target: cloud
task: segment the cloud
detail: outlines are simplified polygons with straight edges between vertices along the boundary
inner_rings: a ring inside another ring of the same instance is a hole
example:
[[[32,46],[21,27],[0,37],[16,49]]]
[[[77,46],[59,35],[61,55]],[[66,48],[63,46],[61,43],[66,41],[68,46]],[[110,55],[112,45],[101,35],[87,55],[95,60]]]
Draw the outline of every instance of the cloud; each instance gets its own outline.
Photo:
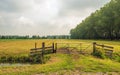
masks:
[[[74,9],[82,9],[80,8],[85,9],[86,7],[95,8],[101,7],[101,5],[102,5],[109,1],[110,0],[61,0],[63,5],[63,8]]]
[[[67,34],[69,34],[69,30],[72,28],[73,28],[79,23],[93,12],[98,9],[105,4],[111,0],[1,0],[0,3],[0,33],[1,35],[5,34],[14,35],[31,35],[35,34],[42,35]]]
[[[5,12],[5,11],[10,13],[11,12],[21,12],[26,11],[32,8],[33,3],[34,4],[33,0],[1,0],[0,3],[0,10],[4,12]]]

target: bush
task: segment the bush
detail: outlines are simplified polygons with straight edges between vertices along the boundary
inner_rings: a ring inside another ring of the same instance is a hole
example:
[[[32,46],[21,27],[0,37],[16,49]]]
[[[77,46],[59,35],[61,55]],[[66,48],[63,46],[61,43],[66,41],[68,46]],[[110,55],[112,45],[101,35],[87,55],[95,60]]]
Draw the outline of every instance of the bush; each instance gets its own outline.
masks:
[[[112,59],[118,62],[120,62],[120,53],[113,53]]]
[[[97,57],[100,58],[105,59],[106,58],[105,53],[105,52],[100,49],[97,49],[94,54],[93,52],[92,55]]]
[[[28,56],[4,56],[0,57],[0,63],[28,63],[30,60]]]
[[[44,63],[48,61],[51,57],[49,55],[45,55],[43,58],[40,53],[38,56],[38,54],[34,54],[36,55],[30,56],[30,59],[33,64],[34,63]]]
[[[2,63],[5,63],[6,61],[6,57],[4,56],[3,55],[0,59],[1,64]]]
[[[44,59],[41,55],[37,54],[36,55],[30,56],[24,56],[26,55],[22,56],[1,56],[0,59],[0,63],[44,63],[50,59],[50,56],[48,55],[44,56]]]
[[[32,63],[43,63],[43,60],[41,55],[35,54],[37,55],[33,55],[31,58]]]

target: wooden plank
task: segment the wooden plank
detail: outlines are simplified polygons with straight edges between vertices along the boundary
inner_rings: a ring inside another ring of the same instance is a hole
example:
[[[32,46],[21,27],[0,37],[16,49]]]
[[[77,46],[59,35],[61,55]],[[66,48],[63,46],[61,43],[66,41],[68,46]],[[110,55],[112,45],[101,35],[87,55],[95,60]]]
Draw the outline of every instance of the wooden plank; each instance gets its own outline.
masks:
[[[83,44],[81,43],[56,43],[59,44]]]
[[[54,51],[53,50],[52,48],[48,48],[46,49],[45,50],[45,51],[50,50]]]
[[[104,45],[98,44],[94,44],[98,46],[102,46]]]
[[[113,49],[115,47],[103,45],[97,44],[95,45],[99,46],[109,48]]]
[[[113,49],[115,47],[109,46],[104,45],[104,47],[105,47]]]
[[[45,49],[50,48],[54,48],[51,46],[49,47],[45,47]]]
[[[38,52],[32,51],[29,53],[42,53],[42,51],[36,51]]]
[[[41,54],[42,56],[42,53],[40,52],[36,52],[38,53],[30,53],[30,55],[40,55]]]
[[[32,51],[42,51],[42,49],[31,49],[33,50],[29,50]]]
[[[34,49],[29,49],[32,50],[38,50],[43,48],[32,48]]]
[[[30,50],[30,52],[41,52],[43,50]]]
[[[114,50],[105,50],[105,55],[110,57],[111,59],[113,51]]]
[[[113,52],[113,50],[107,49],[103,49],[107,52]]]

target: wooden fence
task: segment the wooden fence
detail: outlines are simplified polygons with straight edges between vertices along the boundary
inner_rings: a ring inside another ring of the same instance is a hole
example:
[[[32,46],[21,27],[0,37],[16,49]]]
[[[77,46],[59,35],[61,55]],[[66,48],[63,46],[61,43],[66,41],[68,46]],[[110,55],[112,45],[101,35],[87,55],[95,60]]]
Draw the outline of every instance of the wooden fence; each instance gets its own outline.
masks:
[[[109,57],[112,57],[112,55],[114,47],[101,44],[103,45],[100,44],[97,44],[95,41],[93,44],[93,53],[95,53],[97,49],[97,46],[101,47],[103,51],[104,50],[105,51],[105,55]]]
[[[57,53],[56,52],[56,48],[58,48],[54,46],[57,45],[53,43],[51,44],[53,45],[49,46],[46,47],[44,42],[43,41],[42,46],[41,48],[37,48],[37,43],[35,43],[35,48],[30,49],[30,54],[31,60],[35,57],[33,56],[37,56],[36,55],[41,57],[43,59],[45,54]]]
[[[44,58],[44,55],[47,54],[56,53],[56,51],[61,52],[59,51],[64,52],[66,51],[66,53],[70,53],[71,50],[71,53],[76,53],[76,52],[80,53],[85,54],[85,49],[87,54],[89,51],[91,55],[92,51],[92,46],[91,48],[92,44],[88,44],[87,46],[83,46],[86,44],[78,43],[52,43],[51,46],[45,46],[45,44],[43,41],[42,46],[41,48],[37,48],[37,43],[35,43],[35,48],[31,49],[30,50],[30,57],[33,58],[37,55],[41,57],[42,58]],[[112,57],[112,55],[114,47],[109,46],[105,45],[97,44],[95,41],[93,44],[93,53],[95,53],[97,51],[98,47],[102,49],[103,50],[104,50],[106,56],[111,57]],[[64,45],[66,45],[61,47],[63,48],[59,49],[58,45],[61,45],[59,44]],[[58,50],[57,48],[58,46]],[[89,48],[91,49],[88,49]]]

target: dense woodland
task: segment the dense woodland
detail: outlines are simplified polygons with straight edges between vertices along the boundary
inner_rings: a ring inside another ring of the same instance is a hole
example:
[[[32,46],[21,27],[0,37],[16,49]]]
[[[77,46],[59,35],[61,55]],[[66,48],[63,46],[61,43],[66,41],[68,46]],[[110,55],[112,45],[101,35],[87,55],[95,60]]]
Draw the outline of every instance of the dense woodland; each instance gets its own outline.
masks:
[[[107,39],[116,40],[120,40],[120,0],[111,0],[110,2],[105,5],[99,10],[95,10],[97,11],[93,13],[88,17],[84,20],[75,28],[70,31],[71,37],[73,39]]]

